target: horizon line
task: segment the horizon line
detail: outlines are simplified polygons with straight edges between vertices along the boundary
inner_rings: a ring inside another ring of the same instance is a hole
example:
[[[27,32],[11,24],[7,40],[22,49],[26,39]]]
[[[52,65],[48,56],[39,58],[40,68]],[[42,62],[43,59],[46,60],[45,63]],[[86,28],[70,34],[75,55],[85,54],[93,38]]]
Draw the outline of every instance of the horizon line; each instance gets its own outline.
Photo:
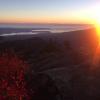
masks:
[[[48,23],[32,23],[20,22],[15,22],[11,23],[7,22],[0,22],[0,25],[5,24],[3,25],[7,24],[5,25],[13,24],[18,25],[16,24],[24,25],[22,24],[31,25],[37,24],[40,25],[38,24],[43,25],[49,24],[50,26],[50,24],[61,25],[74,24],[78,24],[83,25],[81,24],[85,25],[89,25],[90,24],[90,25],[94,23],[53,23],[54,22]]]

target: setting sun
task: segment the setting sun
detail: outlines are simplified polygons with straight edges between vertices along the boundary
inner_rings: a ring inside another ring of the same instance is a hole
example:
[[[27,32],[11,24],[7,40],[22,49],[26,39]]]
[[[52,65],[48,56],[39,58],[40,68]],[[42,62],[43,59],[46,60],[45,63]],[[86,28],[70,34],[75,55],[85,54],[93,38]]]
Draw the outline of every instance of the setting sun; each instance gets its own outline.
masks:
[[[96,29],[99,40],[100,42],[100,15],[99,10],[100,12],[100,7],[98,6],[93,9],[92,10],[92,16]]]
[[[98,37],[100,43],[100,25],[99,20],[95,25]]]

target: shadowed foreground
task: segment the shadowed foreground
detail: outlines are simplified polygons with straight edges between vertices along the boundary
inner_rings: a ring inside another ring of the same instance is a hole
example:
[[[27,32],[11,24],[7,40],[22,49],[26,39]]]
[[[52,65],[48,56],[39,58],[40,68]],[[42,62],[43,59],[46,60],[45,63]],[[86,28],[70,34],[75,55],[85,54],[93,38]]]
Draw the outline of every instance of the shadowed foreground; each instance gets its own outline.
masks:
[[[100,71],[99,66],[97,69],[93,69],[92,60],[98,43],[95,30],[93,29],[88,29],[90,30],[85,30],[66,33],[58,34],[40,34],[29,36],[18,36],[0,37],[1,38],[0,43],[0,100],[99,100],[100,98],[100,78],[99,80],[100,75]],[[91,69],[92,66],[92,71]]]

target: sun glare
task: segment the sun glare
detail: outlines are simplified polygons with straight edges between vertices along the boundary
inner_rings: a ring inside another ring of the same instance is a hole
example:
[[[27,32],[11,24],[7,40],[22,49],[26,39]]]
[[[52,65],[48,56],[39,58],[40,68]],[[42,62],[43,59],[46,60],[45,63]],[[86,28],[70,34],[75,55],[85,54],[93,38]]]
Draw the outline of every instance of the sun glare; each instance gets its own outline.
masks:
[[[94,53],[93,60],[92,64],[94,65],[92,66],[98,67],[99,63],[100,59],[99,61],[100,57],[100,19],[98,17],[96,20],[95,27],[97,36],[98,44]]]
[[[94,22],[94,24],[96,31],[98,41],[98,45],[95,51],[93,59],[93,65],[96,65],[98,68],[99,63],[100,59],[99,61],[100,57],[100,15],[99,10],[100,12],[100,7],[98,5],[96,8],[91,10],[92,11],[92,15],[91,15]]]
[[[99,10],[100,12],[100,6],[96,5],[98,6],[93,9],[91,9],[92,13],[93,20],[95,21],[95,25],[97,33],[99,40],[100,42],[100,15]]]
[[[96,23],[95,28],[96,26],[96,30],[98,37],[100,43],[100,23]]]

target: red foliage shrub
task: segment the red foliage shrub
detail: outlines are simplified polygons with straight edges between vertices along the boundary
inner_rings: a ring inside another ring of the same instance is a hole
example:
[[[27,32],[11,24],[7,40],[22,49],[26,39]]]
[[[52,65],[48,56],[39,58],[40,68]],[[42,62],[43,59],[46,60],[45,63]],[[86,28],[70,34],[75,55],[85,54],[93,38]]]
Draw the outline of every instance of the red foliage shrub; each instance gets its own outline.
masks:
[[[1,53],[0,58],[0,100],[30,100],[29,95],[28,97],[28,92],[26,88],[25,75],[25,74],[28,69],[28,64],[23,60],[15,53],[12,51],[7,51],[9,52],[5,52]]]

